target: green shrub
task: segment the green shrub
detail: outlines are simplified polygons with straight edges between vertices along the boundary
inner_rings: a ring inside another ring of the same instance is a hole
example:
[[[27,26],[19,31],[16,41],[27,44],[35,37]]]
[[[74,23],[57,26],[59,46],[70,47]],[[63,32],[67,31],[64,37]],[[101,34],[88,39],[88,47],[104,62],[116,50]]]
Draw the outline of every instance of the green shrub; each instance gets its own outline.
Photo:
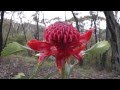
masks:
[[[8,37],[7,44],[13,42],[18,42],[20,44],[24,45],[26,43],[25,40],[24,35],[19,34],[17,35],[13,36],[15,37],[10,36]]]
[[[100,60],[100,55],[94,55],[96,54],[92,55],[85,55],[83,62],[83,66],[86,67],[92,67],[98,69],[96,70],[101,70],[101,63],[103,60],[101,62],[102,57]],[[109,49],[107,53],[107,57],[105,61],[105,68],[104,69],[108,70],[106,71],[111,71],[112,70],[111,59],[111,49]],[[102,55],[101,54],[101,56],[102,56]]]

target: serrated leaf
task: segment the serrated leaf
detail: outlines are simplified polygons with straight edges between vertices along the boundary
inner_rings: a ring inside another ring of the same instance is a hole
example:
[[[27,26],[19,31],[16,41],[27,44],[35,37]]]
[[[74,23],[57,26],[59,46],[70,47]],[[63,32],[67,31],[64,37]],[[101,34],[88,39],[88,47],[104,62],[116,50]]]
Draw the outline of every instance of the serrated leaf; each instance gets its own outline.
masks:
[[[24,73],[19,73],[12,78],[14,79],[24,79],[25,75]]]
[[[1,56],[8,56],[14,53],[25,50],[22,46],[23,45],[18,44],[20,43],[14,42],[13,43],[9,43],[3,50],[1,53]]]
[[[89,49],[84,52],[84,53],[89,54],[93,54],[91,55],[98,54],[102,54],[107,50],[110,48],[110,43],[109,45],[108,41],[101,41],[97,43]]]

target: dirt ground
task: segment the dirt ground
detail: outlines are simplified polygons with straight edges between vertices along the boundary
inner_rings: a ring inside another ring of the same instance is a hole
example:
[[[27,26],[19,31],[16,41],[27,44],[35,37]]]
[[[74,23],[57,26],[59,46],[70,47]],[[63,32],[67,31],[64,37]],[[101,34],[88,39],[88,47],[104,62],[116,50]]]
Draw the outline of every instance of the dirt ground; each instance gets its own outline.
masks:
[[[12,56],[7,57],[3,58],[4,57],[0,58],[0,79],[11,79],[16,75],[21,72],[23,72],[25,75],[26,79],[28,79],[31,72],[31,71],[36,64],[36,59],[25,57],[12,55]],[[72,79],[120,79],[120,75],[115,74],[112,72],[108,72],[104,70],[105,71],[99,71],[92,68],[83,68],[78,66],[74,68],[73,71],[72,75],[69,77]],[[42,79],[44,78],[49,74],[53,72],[57,72],[56,65],[55,67],[55,62],[53,61],[45,61],[45,62],[41,67],[38,72],[37,77],[36,75],[35,79]],[[57,73],[50,79],[60,79],[60,77],[59,73]]]

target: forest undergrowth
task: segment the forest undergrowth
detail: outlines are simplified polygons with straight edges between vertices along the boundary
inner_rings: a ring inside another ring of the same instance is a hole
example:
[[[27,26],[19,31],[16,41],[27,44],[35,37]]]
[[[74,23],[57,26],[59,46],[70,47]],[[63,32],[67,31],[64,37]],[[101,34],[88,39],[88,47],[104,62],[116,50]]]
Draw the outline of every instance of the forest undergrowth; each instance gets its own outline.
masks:
[[[31,71],[36,64],[37,61],[35,60],[38,60],[33,57],[25,57],[18,55],[12,55],[8,57],[2,57],[0,61],[0,79],[11,79],[16,75],[21,72],[25,73],[26,79],[28,79],[31,72]],[[115,74],[115,73],[110,71],[102,70],[101,71],[96,69],[96,68],[86,66],[82,66],[76,65],[73,70],[73,72],[70,77],[70,79],[120,79],[120,75]],[[36,75],[35,79],[45,79],[45,77],[51,73],[57,72],[56,74],[51,77],[51,79],[60,79],[60,76],[55,65],[55,61],[51,60],[46,60],[43,64],[39,70],[37,75]]]

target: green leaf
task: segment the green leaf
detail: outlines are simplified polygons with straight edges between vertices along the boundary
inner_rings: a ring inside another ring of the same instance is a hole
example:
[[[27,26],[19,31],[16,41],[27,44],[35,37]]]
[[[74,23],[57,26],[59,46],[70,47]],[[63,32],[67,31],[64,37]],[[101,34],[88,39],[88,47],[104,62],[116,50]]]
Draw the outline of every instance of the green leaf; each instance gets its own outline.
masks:
[[[24,73],[19,73],[12,78],[14,79],[24,79],[25,75]]]
[[[98,54],[102,54],[110,48],[110,43],[109,45],[108,41],[101,41],[97,43],[89,49],[84,52],[86,54],[93,54],[91,55]]]
[[[24,46],[21,45],[21,47],[25,49],[32,50],[31,48]]]
[[[73,67],[73,65],[66,63],[65,64],[65,71],[68,76],[69,77],[72,71]]]
[[[9,43],[3,50],[1,54],[1,56],[9,56],[10,55],[18,52],[21,51],[28,49],[28,50],[32,50],[32,49],[26,46],[24,46],[16,42],[11,42],[13,43]]]
[[[14,42],[9,44],[3,49],[2,53],[1,51],[1,56],[8,56],[14,53],[25,50],[22,46],[23,45],[18,44],[20,43]]]
[[[68,79],[73,69],[73,66],[75,65],[71,65],[71,64],[66,62],[62,71],[61,76],[62,74],[62,79]]]

